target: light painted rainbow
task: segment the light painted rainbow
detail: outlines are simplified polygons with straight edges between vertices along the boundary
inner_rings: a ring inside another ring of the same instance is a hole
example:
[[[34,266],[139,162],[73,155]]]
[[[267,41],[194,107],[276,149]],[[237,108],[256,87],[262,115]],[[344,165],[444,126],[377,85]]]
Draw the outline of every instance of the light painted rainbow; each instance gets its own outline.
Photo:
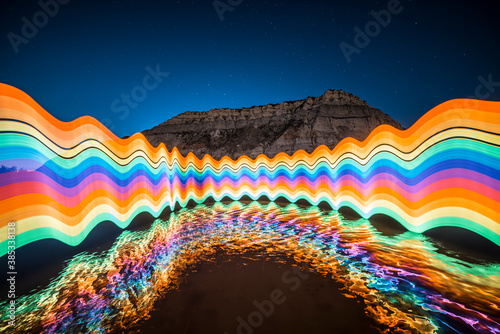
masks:
[[[393,217],[409,230],[419,233],[440,226],[455,226],[473,231],[500,245],[500,103],[465,99],[448,101],[429,111],[409,129],[402,131],[387,125],[379,126],[362,142],[347,137],[332,150],[322,145],[310,154],[300,150],[291,156],[281,153],[272,158],[261,155],[254,160],[244,156],[235,161],[227,157],[217,161],[207,155],[201,160],[190,154],[185,158],[175,149],[170,153],[163,144],[155,148],[140,133],[126,139],[118,138],[94,118],[85,116],[71,122],[62,122],[54,118],[25,93],[9,85],[0,84],[0,200],[0,256],[7,253],[8,223],[16,222],[16,248],[49,237],[71,245],[78,245],[99,222],[110,220],[124,229],[138,213],[148,212],[157,217],[166,207],[183,206],[190,200],[200,203],[209,197],[219,200],[226,196],[236,200],[246,195],[255,200],[264,194],[272,200],[283,196],[293,202],[303,198],[314,205],[324,201],[336,209],[347,205],[366,218],[378,213]]]

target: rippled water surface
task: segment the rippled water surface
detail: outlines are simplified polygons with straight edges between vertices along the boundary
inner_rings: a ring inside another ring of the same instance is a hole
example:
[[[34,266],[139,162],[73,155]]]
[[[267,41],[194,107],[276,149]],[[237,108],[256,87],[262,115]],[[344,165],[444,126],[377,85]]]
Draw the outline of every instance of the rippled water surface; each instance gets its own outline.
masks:
[[[448,333],[465,332],[500,333],[500,264],[496,263],[467,262],[437,251],[435,244],[426,236],[409,232],[393,236],[384,235],[367,220],[345,220],[335,211],[323,211],[316,207],[302,208],[292,204],[284,208],[272,203],[265,205],[254,202],[247,204],[235,202],[227,205],[218,203],[212,206],[201,205],[172,214],[168,221],[156,220],[148,230],[136,232],[124,231],[111,248],[104,253],[80,254],[72,259],[61,274],[47,287],[33,294],[18,298],[18,309],[15,332],[73,333],[84,332],[100,333],[125,331],[132,327],[136,328],[149,317],[158,300],[168,303],[168,292],[177,289],[185,274],[195,265],[219,252],[238,255],[247,252],[268,258],[286,257],[307,264],[312,270],[342,284],[343,296],[362,299],[367,317],[373,318],[380,332]],[[0,330],[8,328],[6,313],[2,312]]]

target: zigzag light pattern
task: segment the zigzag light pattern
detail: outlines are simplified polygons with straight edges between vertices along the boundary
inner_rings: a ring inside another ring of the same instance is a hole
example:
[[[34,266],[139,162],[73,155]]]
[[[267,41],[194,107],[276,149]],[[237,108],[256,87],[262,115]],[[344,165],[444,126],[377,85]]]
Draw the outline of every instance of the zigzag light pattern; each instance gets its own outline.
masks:
[[[190,200],[200,203],[209,197],[219,200],[226,196],[236,200],[246,195],[255,200],[264,194],[273,200],[281,196],[293,201],[304,199],[315,205],[325,201],[336,209],[347,205],[366,218],[379,213],[391,216],[411,231],[422,232],[439,226],[455,226],[473,231],[500,245],[500,103],[471,100],[454,100],[443,103],[427,113],[408,130],[401,131],[386,125],[379,126],[362,142],[347,137],[332,150],[322,145],[310,154],[300,150],[292,156],[281,153],[272,158],[261,155],[254,160],[244,156],[235,161],[225,157],[219,161],[207,156],[200,160],[191,154],[184,158],[175,148],[171,153],[162,145],[153,148],[140,133],[126,139],[119,139],[95,119],[85,116],[68,123],[55,119],[26,94],[11,86],[0,84],[0,165],[4,166],[0,175],[0,256],[7,253],[8,222],[16,222],[16,247],[47,238],[54,238],[71,245],[79,244],[97,224],[108,219],[124,229],[138,213],[148,212],[156,216],[164,209],[177,203],[183,206]]]

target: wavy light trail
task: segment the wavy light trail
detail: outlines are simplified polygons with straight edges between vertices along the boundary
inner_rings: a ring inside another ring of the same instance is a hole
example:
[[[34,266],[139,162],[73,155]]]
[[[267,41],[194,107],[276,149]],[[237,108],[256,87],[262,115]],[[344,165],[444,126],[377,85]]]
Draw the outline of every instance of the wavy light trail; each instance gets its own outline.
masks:
[[[226,196],[236,200],[246,195],[255,200],[264,194],[272,200],[282,196],[291,201],[305,199],[314,205],[326,200],[334,209],[347,205],[366,218],[379,213],[391,216],[411,231],[418,232],[441,226],[455,226],[473,231],[500,245],[500,103],[470,100],[452,100],[435,107],[405,132],[385,125],[376,128],[363,143],[348,137],[331,150],[321,145],[311,155],[299,150],[292,157],[282,153],[271,159],[263,155],[254,160],[244,156],[235,161],[226,157],[218,161],[208,156],[200,160],[191,154],[184,158],[176,149],[169,153],[163,145],[153,148],[140,133],[126,139],[119,139],[95,119],[87,116],[66,123],[55,119],[26,94],[11,86],[0,84],[0,147],[2,171],[0,175],[0,256],[7,253],[7,224],[16,221],[16,247],[42,239],[53,238],[71,245],[79,244],[97,224],[108,219],[124,229],[141,211],[157,216],[166,207],[185,204],[191,199],[199,203],[210,197],[219,200]]]
[[[237,256],[250,252],[255,259],[260,258],[277,262],[292,259],[307,265],[315,273],[319,273],[342,284],[342,295],[360,300],[368,317],[372,318],[381,333],[500,333],[500,265],[473,263],[455,258],[453,251],[441,254],[429,237],[408,232],[393,236],[384,236],[368,220],[346,221],[334,211],[324,212],[314,205],[304,210],[292,203],[283,209],[274,203],[263,205],[256,202],[248,204],[233,202],[228,205],[217,203],[211,207],[201,204],[192,209],[185,209],[171,215],[168,221],[156,220],[149,230],[132,232],[125,230],[109,250],[99,253],[82,253],[72,258],[64,270],[46,287],[17,300],[16,327],[9,327],[7,311],[0,312],[0,330],[14,333],[121,333],[130,331],[136,324],[138,329],[150,316],[160,299],[171,304],[175,303],[166,292],[181,287],[196,264],[213,261],[217,254],[231,254]],[[225,333],[237,326],[236,315],[233,323],[226,323]],[[0,301],[0,310],[6,310],[9,303]],[[162,321],[169,321],[169,314],[161,314]],[[209,327],[199,332],[220,332]],[[331,321],[341,316],[332,312]]]

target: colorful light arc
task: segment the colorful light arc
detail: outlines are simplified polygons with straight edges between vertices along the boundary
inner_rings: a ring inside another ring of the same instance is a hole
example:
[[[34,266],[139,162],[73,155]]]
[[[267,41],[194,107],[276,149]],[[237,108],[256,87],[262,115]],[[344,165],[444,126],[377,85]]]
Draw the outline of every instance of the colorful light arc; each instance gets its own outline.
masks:
[[[175,322],[171,313],[160,305],[169,305],[173,308],[183,308],[168,292],[175,290],[186,293],[186,282],[191,282],[199,264],[208,264],[213,276],[217,272],[228,279],[232,273],[222,268],[234,258],[244,259],[244,264],[254,261],[281,263],[286,267],[295,264],[307,269],[311,274],[322,275],[326,284],[330,279],[340,283],[342,295],[363,304],[366,316],[374,320],[373,326],[381,333],[500,333],[500,266],[495,263],[476,263],[459,259],[453,251],[439,252],[431,238],[409,232],[387,237],[365,219],[345,221],[335,210],[326,212],[313,205],[304,209],[292,203],[283,208],[272,202],[265,205],[255,202],[246,204],[235,201],[226,205],[220,202],[210,206],[202,205],[172,213],[167,222],[157,219],[148,230],[136,231],[124,231],[107,250],[100,252],[83,252],[71,258],[63,270],[46,287],[42,287],[16,299],[17,311],[15,328],[9,325],[9,300],[0,300],[0,332],[19,333],[112,333],[133,332],[134,326],[147,329],[154,312],[161,322]],[[215,333],[233,332],[240,312],[232,315],[226,314],[202,329],[198,320],[189,323],[190,332]],[[230,283],[242,287],[249,296],[256,292],[245,281]],[[335,322],[346,315],[334,309],[330,311],[329,322]],[[238,304],[230,306],[237,310],[242,306],[246,311],[247,299],[242,297]],[[295,309],[302,315],[302,308],[318,309],[306,302]],[[204,307],[198,305],[189,318],[194,320]],[[172,329],[161,332],[180,332]],[[298,321],[305,321],[299,315]]]
[[[225,157],[219,161],[207,156],[200,160],[191,154],[184,158],[175,148],[171,153],[162,145],[155,148],[139,133],[127,139],[119,139],[95,119],[85,116],[71,122],[62,122],[54,118],[25,93],[11,86],[0,84],[0,146],[2,171],[0,178],[0,256],[7,253],[7,224],[16,221],[17,234],[16,241],[17,248],[41,239],[54,238],[71,245],[79,244],[97,224],[108,219],[124,229],[141,211],[157,216],[165,207],[184,206],[190,200],[200,203],[210,196],[218,200],[226,196],[236,200],[246,195],[255,200],[264,194],[273,200],[281,196],[293,202],[302,198],[315,205],[325,201],[336,209],[347,205],[366,218],[379,213],[391,216],[411,231],[422,232],[439,226],[455,226],[473,231],[500,245],[500,102],[468,100],[452,100],[439,105],[426,114],[409,129],[402,131],[386,125],[379,126],[362,142],[347,137],[332,150],[322,145],[310,154],[300,150],[292,156],[281,153],[272,158],[261,155],[254,160],[244,156],[235,161]]]

